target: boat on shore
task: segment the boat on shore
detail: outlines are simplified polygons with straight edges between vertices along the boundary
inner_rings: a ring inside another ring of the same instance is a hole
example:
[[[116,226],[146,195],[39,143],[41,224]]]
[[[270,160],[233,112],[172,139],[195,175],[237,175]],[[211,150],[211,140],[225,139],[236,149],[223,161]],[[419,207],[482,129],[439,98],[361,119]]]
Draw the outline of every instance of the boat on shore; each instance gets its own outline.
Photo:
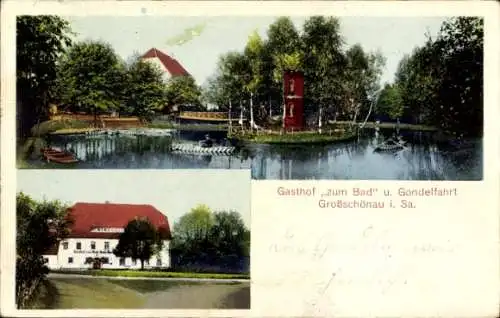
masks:
[[[76,163],[79,161],[78,160],[75,156],[75,155],[70,152],[53,148],[42,148],[41,150],[43,158],[48,162],[53,162],[61,164],[69,164]]]

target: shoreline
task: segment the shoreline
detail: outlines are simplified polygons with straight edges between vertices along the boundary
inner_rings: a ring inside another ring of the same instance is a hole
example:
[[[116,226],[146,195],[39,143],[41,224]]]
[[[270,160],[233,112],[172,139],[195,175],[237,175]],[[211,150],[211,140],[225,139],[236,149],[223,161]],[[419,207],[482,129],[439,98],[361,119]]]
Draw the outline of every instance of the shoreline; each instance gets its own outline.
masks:
[[[346,142],[350,141],[358,137],[357,133],[348,132],[341,135],[335,134],[321,133],[308,131],[306,132],[300,132],[280,134],[269,133],[257,134],[253,133],[245,134],[236,134],[228,135],[229,138],[239,142],[251,144],[261,144],[284,145],[323,145]]]

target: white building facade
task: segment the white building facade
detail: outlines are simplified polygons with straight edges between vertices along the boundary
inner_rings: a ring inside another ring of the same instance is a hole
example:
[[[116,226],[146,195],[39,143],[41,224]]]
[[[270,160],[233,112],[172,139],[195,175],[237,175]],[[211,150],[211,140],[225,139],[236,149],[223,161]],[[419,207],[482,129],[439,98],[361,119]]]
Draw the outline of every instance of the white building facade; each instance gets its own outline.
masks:
[[[141,264],[140,260],[133,260],[130,258],[121,258],[114,255],[113,252],[118,243],[118,239],[114,239],[70,238],[59,243],[58,249],[56,255],[44,255],[44,259],[49,269],[53,270],[76,269],[90,269],[94,267],[94,260],[98,257],[100,265],[99,268],[106,269],[141,269]],[[164,245],[161,251],[150,259],[144,262],[144,268],[169,268],[170,264],[169,241],[165,240]]]
[[[50,249],[43,255],[45,263],[50,270],[61,270],[70,269],[74,270],[89,269],[141,269],[141,261],[130,258],[118,257],[112,253],[119,241],[119,235],[124,232],[127,223],[137,217],[150,217],[151,223],[157,227],[161,226],[168,231],[167,239],[163,240],[163,245],[161,250],[144,262],[144,269],[150,269],[154,268],[163,269],[171,267],[170,252],[170,231],[167,218],[152,206],[141,206],[137,209],[130,209],[131,205],[125,205],[125,210],[118,204],[85,204],[77,203],[72,209],[74,222],[69,237]],[[88,231],[84,230],[88,226]]]

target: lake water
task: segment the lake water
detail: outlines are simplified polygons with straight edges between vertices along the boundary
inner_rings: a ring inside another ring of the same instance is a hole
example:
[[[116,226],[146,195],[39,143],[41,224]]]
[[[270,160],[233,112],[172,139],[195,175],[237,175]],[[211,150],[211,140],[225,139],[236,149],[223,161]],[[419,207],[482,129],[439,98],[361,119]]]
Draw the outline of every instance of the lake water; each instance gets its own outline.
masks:
[[[292,146],[252,145],[239,150],[236,154],[231,155],[183,154],[170,152],[170,141],[168,137],[141,136],[64,136],[51,138],[50,145],[71,150],[82,160],[75,168],[166,169],[251,169],[253,179],[333,179],[344,180],[348,179],[361,180],[481,180],[483,175],[483,152],[481,139],[468,140],[459,144],[446,142],[437,142],[432,133],[416,132],[398,132],[406,142],[406,148],[400,151],[383,153],[374,152],[375,146],[393,134],[395,130],[383,130],[379,131],[364,129],[357,140],[346,143],[323,146]],[[174,142],[195,143],[203,138],[206,132],[195,132],[179,131],[174,134]],[[210,132],[210,136],[220,144],[226,144],[226,132]],[[40,161],[36,165],[43,167],[44,163]]]

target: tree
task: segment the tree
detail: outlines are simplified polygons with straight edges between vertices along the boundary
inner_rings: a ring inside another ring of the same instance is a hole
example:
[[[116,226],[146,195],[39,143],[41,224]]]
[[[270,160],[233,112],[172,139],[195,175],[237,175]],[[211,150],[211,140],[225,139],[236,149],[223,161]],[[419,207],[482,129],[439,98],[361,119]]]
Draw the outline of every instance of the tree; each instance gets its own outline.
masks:
[[[345,101],[341,108],[341,113],[348,115],[355,122],[359,113],[369,113],[370,104],[375,98],[376,93],[379,89],[379,82],[385,60],[379,52],[367,54],[359,44],[355,44],[346,51],[346,60],[347,64],[344,69],[343,80],[344,96],[346,97]]]
[[[340,33],[340,23],[337,17],[333,17],[313,16],[304,22],[303,31],[301,36],[304,53],[304,65],[307,66],[304,71],[305,80],[307,84],[305,87],[305,111],[307,115],[317,114],[321,107],[332,111],[336,105],[341,104],[343,97],[342,95],[343,71],[347,63],[346,59],[342,51],[343,39]]]
[[[162,250],[163,246],[163,242],[166,238],[164,233],[159,229],[158,229],[146,218],[137,218],[128,222],[124,230],[120,235],[118,244],[113,252],[117,257],[130,257],[134,260],[140,260],[141,264],[141,270],[144,269],[144,262]]]
[[[216,73],[209,81],[205,95],[209,102],[218,105],[221,109],[226,110],[230,101],[233,103],[238,103],[242,100],[242,96],[245,91],[245,86],[250,77],[250,66],[244,54],[237,52],[229,52],[219,57]]]
[[[17,72],[16,76],[17,92],[18,131],[21,135],[25,135],[36,122],[43,120],[48,116],[48,105],[54,97],[51,88],[56,78],[56,66],[58,58],[71,43],[71,30],[67,21],[57,16],[40,15],[38,16],[18,16],[16,20],[16,62]]]
[[[377,114],[384,116],[386,116],[391,119],[396,119],[402,117],[404,113],[403,103],[401,97],[400,88],[396,85],[386,84],[381,92],[380,96],[377,102],[376,109]]]
[[[170,79],[167,84],[166,91],[167,104],[171,106],[176,105],[184,105],[201,106],[201,96],[202,94],[201,89],[196,83],[194,78],[189,75],[184,76],[177,76]]]
[[[210,233],[210,237],[215,247],[216,257],[231,267],[236,262],[242,257],[248,257],[250,254],[250,233],[246,228],[241,215],[235,211],[219,211],[214,213],[214,222]]]
[[[470,134],[474,135],[482,134],[483,122],[483,19],[470,17],[461,17],[447,20],[443,24],[435,40],[429,37],[424,45],[415,49],[412,53],[401,60],[396,75],[395,83],[399,87],[406,117],[412,117],[414,121],[424,124],[434,125],[446,131],[460,136]]]
[[[174,225],[172,245],[172,250],[175,254],[179,264],[182,266],[199,265],[216,265],[228,268],[236,268],[241,259],[249,256],[250,233],[246,228],[240,215],[234,211],[228,211],[212,212],[208,206],[204,205],[199,205],[186,214]]]
[[[23,193],[18,193],[16,199],[17,232],[16,233],[16,303],[19,308],[24,308],[28,304],[38,287],[40,283],[48,272],[48,268],[46,267],[42,256],[46,250],[57,244],[69,234],[69,227],[72,222],[67,213],[68,206],[58,201],[48,201],[38,202]]]
[[[96,41],[89,41],[75,44],[71,48],[62,58],[59,70],[58,85],[62,88],[61,101],[75,110],[93,113],[96,119],[98,113],[107,111],[118,110],[123,103],[125,96],[124,92],[126,83],[125,66],[108,43]]]
[[[128,66],[126,76],[127,74],[125,93],[125,113],[132,114],[146,120],[151,120],[156,111],[161,111],[167,105],[166,86],[162,79],[162,72],[150,63],[142,61],[138,56]]]

